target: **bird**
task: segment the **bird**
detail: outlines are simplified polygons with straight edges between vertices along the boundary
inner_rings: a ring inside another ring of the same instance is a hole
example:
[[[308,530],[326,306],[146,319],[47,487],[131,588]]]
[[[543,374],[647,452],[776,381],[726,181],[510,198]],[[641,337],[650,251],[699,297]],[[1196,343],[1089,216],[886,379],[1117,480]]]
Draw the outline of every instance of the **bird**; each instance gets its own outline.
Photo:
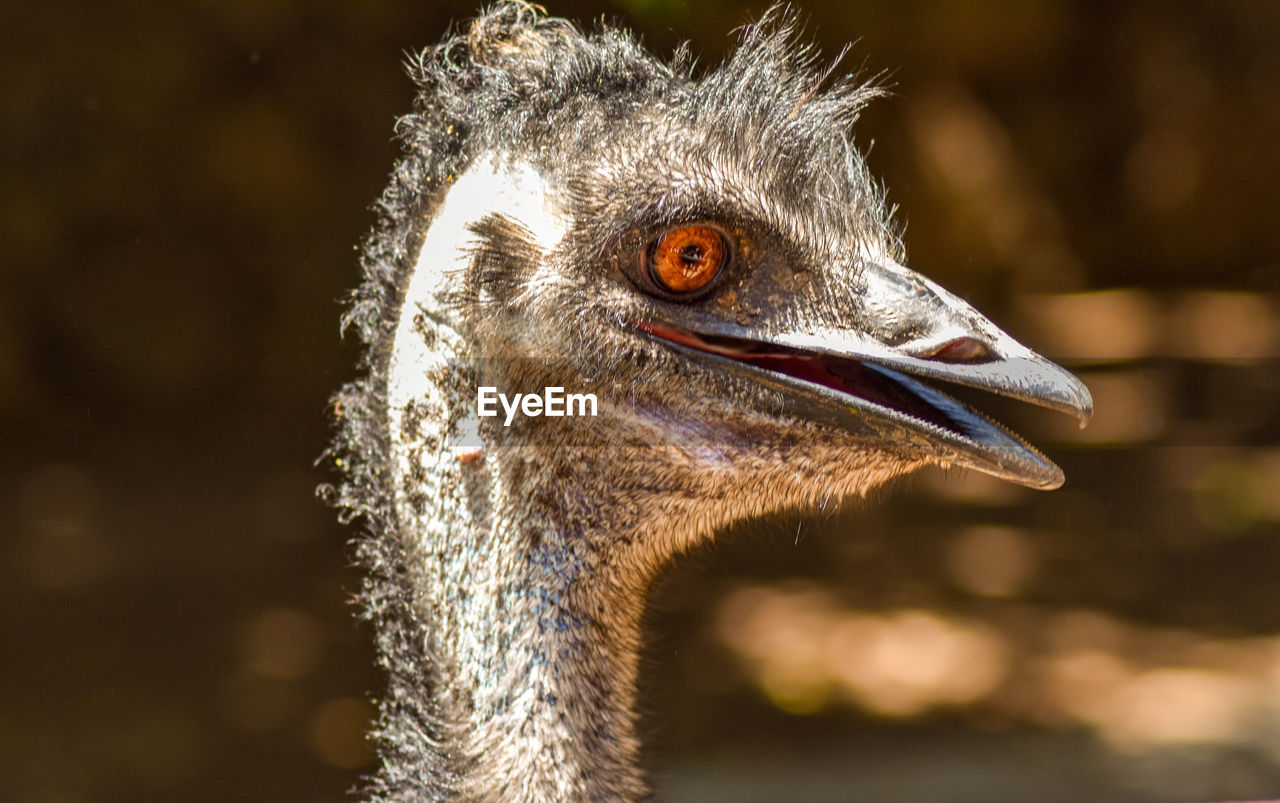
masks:
[[[866,493],[924,465],[958,466],[1043,490],[1062,484],[1063,472],[1033,446],[942,389],[959,385],[1089,419],[1093,400],[1078,378],[1016,341],[957,295],[907,267],[901,231],[852,138],[852,125],[879,86],[823,66],[796,13],[777,6],[741,29],[735,49],[720,65],[699,70],[685,45],[664,60],[649,54],[631,33],[603,22],[589,32],[521,0],[504,0],[407,61],[417,99],[395,126],[402,149],[361,250],[362,278],[343,317],[366,346],[356,377],[333,396],[336,434],[327,454],[341,477],[327,490],[343,521],[361,520],[355,551],[367,574],[358,598],[386,678],[373,728],[380,764],[361,789],[369,800],[637,800],[650,794],[638,761],[635,701],[645,590],[663,565],[735,522],[788,510],[802,515]]]

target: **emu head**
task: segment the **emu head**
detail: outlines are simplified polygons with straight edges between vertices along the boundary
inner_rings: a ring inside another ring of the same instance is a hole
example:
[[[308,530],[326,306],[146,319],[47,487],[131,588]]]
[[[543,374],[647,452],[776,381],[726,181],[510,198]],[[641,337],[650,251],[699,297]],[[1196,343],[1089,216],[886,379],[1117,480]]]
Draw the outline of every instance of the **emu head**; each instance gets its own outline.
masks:
[[[417,64],[421,108],[402,122],[409,153],[384,201],[391,223],[369,253],[406,266],[393,273],[391,292],[403,299],[386,376],[392,437],[415,430],[393,448],[410,474],[423,449],[482,447],[492,470],[517,483],[535,463],[576,491],[542,491],[543,502],[587,523],[609,515],[613,529],[644,534],[649,563],[735,519],[783,508],[808,508],[863,492],[927,463],[966,467],[1041,489],[1061,484],[1061,470],[1016,436],[938,389],[950,382],[1088,417],[1092,403],[1082,383],[1010,337],[957,296],[908,268],[884,203],[851,142],[848,128],[875,90],[846,80],[824,89],[810,53],[795,42],[785,19],[746,29],[740,49],[722,66],[696,79],[683,52],[670,65],[658,63],[620,32],[584,36],[561,20],[534,19],[528,7],[510,3]],[[476,417],[478,386],[493,386],[504,394],[539,393],[548,385],[598,397],[595,418]],[[414,423],[426,415],[449,419],[440,439],[423,437]]]
[[[643,795],[633,711],[644,586],[667,556],[736,519],[788,508],[819,509],[927,463],[967,467],[1038,488],[1061,484],[1061,471],[1022,440],[938,389],[961,384],[1088,418],[1092,401],[1078,380],[1017,343],[959,298],[909,269],[883,203],[849,137],[849,127],[874,91],[846,80],[828,88],[778,13],[749,29],[726,64],[697,78],[682,50],[670,65],[653,59],[624,33],[606,29],[588,36],[515,0],[496,6],[413,65],[420,92],[415,111],[400,122],[405,152],[380,203],[380,223],[364,249],[365,278],[349,316],[369,345],[365,374],[336,396],[341,428],[333,456],[347,477],[332,501],[372,525],[359,549],[371,576],[362,595],[389,678],[378,729],[385,764],[373,790],[389,799],[638,799]],[[594,417],[481,416],[478,390],[490,386],[509,396],[555,387],[598,399]]]

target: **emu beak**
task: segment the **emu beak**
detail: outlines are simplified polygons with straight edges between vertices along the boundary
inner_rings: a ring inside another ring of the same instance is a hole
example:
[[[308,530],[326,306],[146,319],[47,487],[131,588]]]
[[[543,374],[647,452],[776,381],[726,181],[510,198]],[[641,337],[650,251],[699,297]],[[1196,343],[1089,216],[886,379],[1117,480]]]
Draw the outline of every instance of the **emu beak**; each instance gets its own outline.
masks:
[[[1088,388],[1069,372],[1017,342],[964,301],[918,273],[890,262],[864,266],[864,290],[834,322],[805,330],[755,329],[731,323],[701,307],[662,308],[661,315],[631,323],[633,327],[688,357],[771,388],[783,399],[781,415],[833,427],[942,464],[967,467],[1037,489],[1053,489],[1065,481],[1061,469],[1014,433],[922,380],[963,385],[1074,415],[1084,427],[1093,412]]]

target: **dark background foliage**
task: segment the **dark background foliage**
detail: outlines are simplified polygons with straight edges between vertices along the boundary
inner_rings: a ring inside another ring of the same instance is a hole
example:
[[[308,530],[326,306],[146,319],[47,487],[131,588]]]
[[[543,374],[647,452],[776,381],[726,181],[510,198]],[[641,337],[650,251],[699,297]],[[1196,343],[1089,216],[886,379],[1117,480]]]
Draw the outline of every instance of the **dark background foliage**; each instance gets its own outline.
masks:
[[[845,67],[883,73],[895,95],[868,108],[855,134],[905,220],[911,264],[968,297],[1026,341],[1078,369],[1095,391],[1098,419],[1084,433],[1031,410],[1000,412],[1065,466],[1068,487],[1048,495],[933,471],[824,520],[753,523],[673,568],[655,590],[644,699],[651,762],[662,797],[692,799],[1196,800],[1280,794],[1280,381],[1276,377],[1280,151],[1280,4],[1260,2],[814,2],[804,3],[812,35],[829,55],[858,39]],[[395,154],[391,124],[412,98],[400,61],[475,10],[462,2],[9,3],[0,13],[3,293],[0,300],[0,506],[9,525],[0,546],[0,799],[29,801],[338,800],[372,764],[361,734],[379,683],[366,633],[347,604],[359,581],[343,530],[314,498],[327,431],[326,396],[351,375],[357,352],[337,334],[341,300],[358,279],[355,250]],[[660,53],[687,36],[707,64],[729,48],[728,30],[761,13],[759,3],[623,0],[553,3],[550,11],[589,23],[603,14],[637,30]]]

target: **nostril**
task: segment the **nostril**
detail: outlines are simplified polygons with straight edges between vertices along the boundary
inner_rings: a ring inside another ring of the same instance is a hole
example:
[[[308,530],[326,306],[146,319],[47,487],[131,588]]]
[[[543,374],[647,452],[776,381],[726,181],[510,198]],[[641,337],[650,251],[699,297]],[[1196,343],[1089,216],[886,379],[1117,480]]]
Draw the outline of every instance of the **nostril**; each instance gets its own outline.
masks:
[[[923,355],[923,359],[949,363],[976,363],[989,362],[996,359],[996,355],[990,347],[981,341],[971,337],[959,337],[942,344],[930,354]]]

